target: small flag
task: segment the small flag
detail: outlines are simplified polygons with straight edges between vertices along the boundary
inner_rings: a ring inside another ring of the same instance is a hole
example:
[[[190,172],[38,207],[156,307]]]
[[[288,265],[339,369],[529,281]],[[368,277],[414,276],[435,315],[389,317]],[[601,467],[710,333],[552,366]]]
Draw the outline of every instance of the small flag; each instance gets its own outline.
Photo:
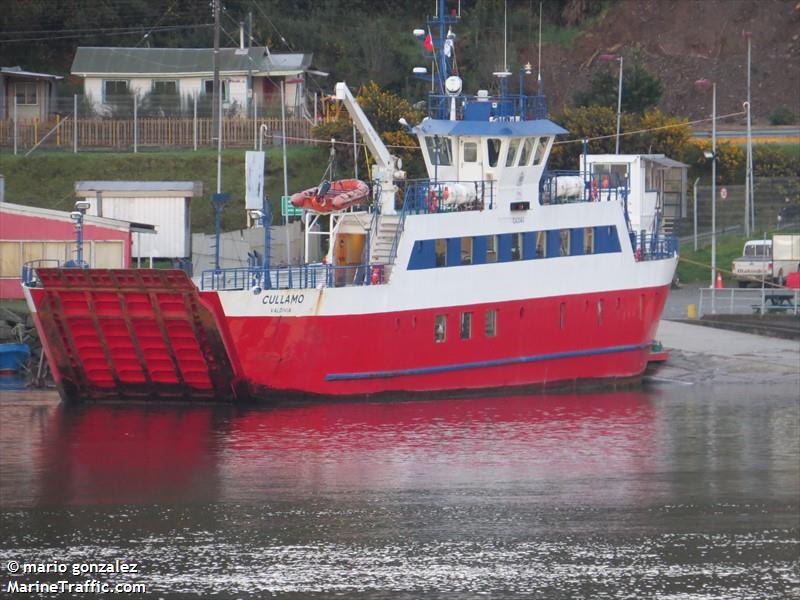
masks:
[[[433,51],[433,44],[432,37],[429,33],[425,38],[423,43],[426,50],[427,51],[432,53]]]
[[[453,40],[448,38],[445,41],[443,49],[446,57],[450,58],[453,52],[454,44],[453,45]]]

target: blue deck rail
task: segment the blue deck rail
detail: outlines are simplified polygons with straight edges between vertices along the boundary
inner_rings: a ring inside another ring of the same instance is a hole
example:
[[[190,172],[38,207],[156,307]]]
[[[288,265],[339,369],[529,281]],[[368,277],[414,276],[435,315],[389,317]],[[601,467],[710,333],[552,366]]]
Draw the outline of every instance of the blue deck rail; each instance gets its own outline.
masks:
[[[515,94],[480,97],[468,95],[463,95],[456,97],[456,119],[461,120],[515,120],[519,118],[523,120],[531,120],[546,119],[548,114],[546,98],[543,94],[530,96]],[[446,95],[428,94],[428,115],[433,119],[450,119],[451,97]]]
[[[366,264],[339,266],[317,263],[296,266],[271,268],[266,270],[262,267],[242,267],[202,271],[199,283],[200,290],[234,290],[251,289],[258,291],[265,289],[311,289],[315,288],[378,285],[385,283],[385,264]]]
[[[678,254],[679,244],[677,236],[642,231],[644,232],[630,233],[631,242],[636,259],[640,261],[651,260],[661,260],[671,258]]]
[[[420,179],[395,182],[403,190],[403,202],[402,213],[407,214],[427,214],[457,212],[472,210],[486,210],[495,208],[495,187],[496,182],[487,180],[461,181]]]

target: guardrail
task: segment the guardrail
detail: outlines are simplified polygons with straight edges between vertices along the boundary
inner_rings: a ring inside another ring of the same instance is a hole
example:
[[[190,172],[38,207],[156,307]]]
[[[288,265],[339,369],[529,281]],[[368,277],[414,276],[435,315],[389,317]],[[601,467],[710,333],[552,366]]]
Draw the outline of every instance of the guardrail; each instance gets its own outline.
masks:
[[[39,260],[28,261],[22,265],[21,276],[22,285],[29,287],[37,287],[40,282],[36,273],[36,269],[40,267],[53,268],[57,268],[61,266],[61,262],[57,259],[37,259]]]
[[[673,235],[666,235],[654,233],[639,232],[630,234],[635,257],[638,261],[653,260],[660,260],[673,257],[678,253],[679,245],[678,238]]]
[[[629,191],[627,178],[622,178],[616,173],[588,173],[575,170],[553,170],[544,172],[540,184],[540,196],[542,204],[560,204],[564,203],[620,200],[626,202]]]
[[[800,289],[778,288],[770,289],[763,287],[759,289],[735,288],[700,288],[700,293],[698,305],[698,317],[707,314],[755,314],[759,315],[772,314],[785,314],[798,315],[798,307],[800,303]]]
[[[257,267],[242,267],[202,271],[199,283],[200,290],[285,289],[311,289],[315,288],[378,285],[385,283],[385,264],[367,264],[340,266],[316,263],[297,266],[265,269]]]
[[[494,181],[485,180],[463,181],[455,181],[421,179],[405,181],[403,212],[407,214],[427,214],[457,212],[461,211],[494,209]]]
[[[547,104],[545,95],[530,96],[509,94],[504,96],[474,96],[462,95],[455,98],[456,117],[462,119],[471,110],[471,106],[485,107],[485,117],[487,121],[490,116],[500,120],[508,120],[518,117],[528,120],[547,119]],[[453,98],[447,95],[429,94],[428,99],[428,115],[433,119],[449,119]]]

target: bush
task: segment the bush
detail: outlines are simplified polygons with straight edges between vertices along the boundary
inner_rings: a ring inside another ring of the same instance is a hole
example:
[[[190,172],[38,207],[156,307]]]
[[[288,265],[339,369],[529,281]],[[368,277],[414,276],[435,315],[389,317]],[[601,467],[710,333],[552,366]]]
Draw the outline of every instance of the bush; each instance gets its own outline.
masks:
[[[800,176],[800,153],[797,146],[790,148],[772,145],[760,145],[753,148],[753,168],[755,177],[796,177]]]
[[[796,120],[795,114],[787,107],[782,105],[773,110],[768,117],[770,124],[774,126],[795,124]]]

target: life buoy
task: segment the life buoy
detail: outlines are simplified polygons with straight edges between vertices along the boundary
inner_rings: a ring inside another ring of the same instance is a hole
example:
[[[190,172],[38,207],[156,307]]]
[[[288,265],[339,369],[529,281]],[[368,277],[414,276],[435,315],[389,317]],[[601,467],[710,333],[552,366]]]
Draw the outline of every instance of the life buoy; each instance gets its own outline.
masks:
[[[380,267],[376,265],[375,264],[372,268],[371,273],[371,278],[370,280],[372,285],[377,285],[380,281]]]
[[[602,178],[602,188],[604,189],[608,189],[609,187],[609,179],[607,175],[603,175]]]
[[[428,206],[428,212],[433,213],[437,212],[438,208],[438,204],[437,195],[435,190],[431,190],[429,195]]]
[[[635,251],[635,261],[637,262],[641,261],[642,252],[640,247],[637,247]]]
[[[597,181],[596,179],[592,179],[591,184],[591,199],[592,201],[596,201],[598,197],[598,186]]]

